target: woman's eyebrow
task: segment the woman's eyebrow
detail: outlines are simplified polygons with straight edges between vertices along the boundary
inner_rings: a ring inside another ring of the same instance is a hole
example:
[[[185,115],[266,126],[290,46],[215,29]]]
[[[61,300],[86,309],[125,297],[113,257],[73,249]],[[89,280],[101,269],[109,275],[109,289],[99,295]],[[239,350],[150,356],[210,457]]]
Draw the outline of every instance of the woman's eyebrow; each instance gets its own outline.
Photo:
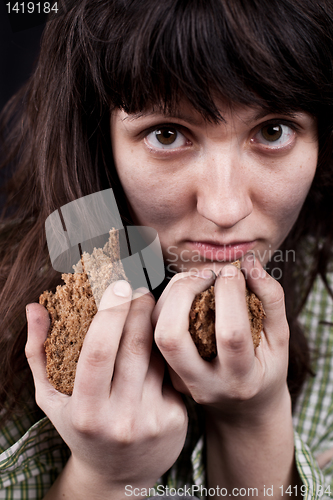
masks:
[[[171,114],[153,111],[149,111],[145,112],[140,112],[128,115],[121,120],[123,121],[127,120],[132,121],[137,120],[137,119],[149,117],[155,115],[157,119],[158,117],[172,119],[176,119],[188,122],[190,124],[195,126],[199,126],[203,124],[204,118],[199,118],[197,119],[190,115],[185,114],[180,112]]]
[[[256,110],[251,115],[244,120],[244,124],[245,122],[248,126],[249,125],[253,122],[255,122],[264,118],[267,116],[272,115],[280,115],[285,116],[290,118],[294,118],[300,113],[289,111],[291,112],[281,112],[264,108],[260,108]]]
[[[280,115],[285,116],[291,118],[296,118],[297,115],[301,115],[302,113],[301,112],[293,111],[285,111],[281,112],[264,108],[260,108],[256,113],[252,115],[247,119],[246,119],[245,123],[250,123],[261,119],[264,118],[269,115]]]
[[[123,118],[122,121],[128,120],[129,121],[134,121],[143,118],[154,116],[164,119],[166,118],[171,119],[181,120],[198,127],[202,125],[205,120],[203,117],[196,118],[193,116],[185,113],[179,112],[170,114],[168,113],[157,112],[152,110],[150,111],[143,111],[136,113],[130,114]],[[297,112],[287,112],[281,113],[265,108],[258,108],[253,110],[253,112],[248,117],[244,119],[244,123],[248,125],[265,117],[272,114],[282,114],[286,116],[292,117],[296,117]],[[221,116],[223,124],[228,122]]]

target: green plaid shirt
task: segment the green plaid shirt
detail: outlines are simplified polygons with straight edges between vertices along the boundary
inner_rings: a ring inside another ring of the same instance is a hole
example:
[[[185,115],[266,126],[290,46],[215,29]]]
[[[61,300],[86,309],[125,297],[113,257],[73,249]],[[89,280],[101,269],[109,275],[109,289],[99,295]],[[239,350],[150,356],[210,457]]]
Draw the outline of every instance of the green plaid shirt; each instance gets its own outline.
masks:
[[[333,447],[333,328],[328,323],[333,321],[333,301],[327,292],[322,280],[318,277],[300,319],[305,328],[311,350],[319,354],[314,361],[313,366],[316,377],[309,379],[304,386],[294,411],[295,451],[297,467],[306,493],[303,497],[307,500],[319,498],[330,499],[333,495],[333,460],[328,462],[321,471],[316,461],[317,456]],[[35,500],[42,499],[64,466],[69,456],[69,451],[47,417],[34,424],[31,408],[26,407],[24,417],[14,419],[3,428],[0,437],[0,499],[15,500]],[[192,454],[193,484],[204,485],[204,471],[202,457],[203,441],[201,437]],[[181,487],[178,473],[172,472],[168,482],[170,486]],[[333,277],[329,275],[331,287],[333,284]],[[298,490],[297,495],[302,496]],[[285,489],[290,485],[284,485]]]

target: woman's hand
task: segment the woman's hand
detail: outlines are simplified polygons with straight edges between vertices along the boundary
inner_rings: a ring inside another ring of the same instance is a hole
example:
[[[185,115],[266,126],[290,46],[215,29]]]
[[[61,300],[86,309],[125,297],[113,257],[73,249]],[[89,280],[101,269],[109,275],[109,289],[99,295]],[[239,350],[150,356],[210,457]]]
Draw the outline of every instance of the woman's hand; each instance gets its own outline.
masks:
[[[245,297],[245,281],[243,273],[234,266],[229,264],[223,267],[215,282],[216,333],[217,357],[210,362],[204,361],[199,355],[189,333],[189,312],[195,295],[214,284],[214,275],[207,279],[183,273],[176,276],[172,279],[156,306],[153,315],[153,320],[156,324],[155,339],[159,348],[172,370],[173,385],[179,390],[190,394],[199,403],[218,410],[220,417],[241,418],[244,410],[248,419],[250,410],[258,413],[280,401],[287,389],[286,382],[288,363],[288,350],[289,330],[286,318],[282,287],[266,273],[258,261],[251,260],[248,254],[243,263],[243,271],[247,278],[248,287],[262,300],[266,315],[260,346],[254,351]]]
[[[220,498],[217,487],[222,488],[227,496],[241,495],[247,497],[265,498],[265,486],[269,485],[274,498],[281,498],[281,486],[288,485],[295,486],[299,481],[294,458],[294,446],[290,395],[287,387],[288,349],[289,330],[286,318],[283,291],[280,285],[264,271],[259,262],[247,258],[242,264],[249,288],[262,300],[266,315],[263,325],[262,339],[258,348],[254,351],[245,297],[245,277],[234,265],[225,265],[215,281],[215,296],[217,357],[210,362],[204,361],[199,355],[189,333],[189,312],[195,295],[214,284],[214,275],[209,278],[190,276],[188,272],[175,277],[164,292],[154,310],[153,319],[156,324],[155,341],[170,367],[171,376],[175,389],[189,394],[200,404],[204,405],[206,420],[206,459],[208,486],[217,492],[212,498]]]
[[[30,304],[28,316],[28,338],[26,353],[35,381],[37,403],[48,416],[72,452],[64,478],[56,491],[60,498],[62,492],[75,494],[70,498],[87,498],[89,490],[94,494],[88,498],[106,498],[112,493],[114,499],[125,498],[125,484],[140,488],[152,486],[155,482],[176,460],[184,443],[187,427],[187,413],[180,395],[171,387],[163,384],[165,362],[160,354],[152,348],[153,335],[151,317],[155,302],[146,289],[138,289],[131,300],[132,292],[128,283],[122,281],[111,284],[103,296],[100,307],[86,335],[78,363],[72,397],[61,394],[52,387],[46,376],[44,343],[49,326],[48,312],[39,304]],[[118,286],[124,287],[120,290],[121,295],[116,294]],[[55,495],[46,498],[59,498]]]

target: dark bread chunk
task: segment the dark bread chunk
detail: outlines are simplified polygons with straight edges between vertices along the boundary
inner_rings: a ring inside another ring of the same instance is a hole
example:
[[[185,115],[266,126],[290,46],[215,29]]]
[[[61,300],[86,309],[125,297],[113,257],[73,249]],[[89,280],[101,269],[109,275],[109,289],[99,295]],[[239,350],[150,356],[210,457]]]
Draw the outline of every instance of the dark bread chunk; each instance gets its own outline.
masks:
[[[215,332],[215,301],[214,288],[212,285],[209,289],[197,295],[196,296],[193,302],[190,313],[190,322],[189,331],[201,357],[206,360],[209,361],[217,355]]]
[[[189,331],[201,357],[208,361],[212,360],[217,355],[215,331],[215,303],[214,286],[211,286],[209,289],[197,295],[194,300],[190,312],[190,318]],[[265,314],[262,303],[254,293],[246,288],[246,300],[254,348],[258,347],[260,343],[263,321]]]
[[[46,369],[49,382],[59,391],[68,395],[72,395],[77,364],[85,336],[98,309],[99,302],[107,286],[115,280],[127,279],[120,260],[118,232],[111,229],[109,239],[104,248],[94,249],[91,255],[83,252],[82,262],[74,266],[75,274],[62,274],[65,284],[58,286],[55,293],[46,291],[40,296],[39,301],[49,312],[51,323],[47,338],[45,342],[45,349],[47,362]]]
[[[74,274],[63,274],[62,279],[66,282],[61,287],[59,284],[55,293],[46,291],[40,297],[39,301],[49,312],[51,323],[47,338],[45,342],[45,349],[47,361],[46,369],[48,378],[52,385],[59,391],[65,394],[71,395],[73,390],[76,368],[84,338],[94,316],[97,312],[97,308],[86,273]]]

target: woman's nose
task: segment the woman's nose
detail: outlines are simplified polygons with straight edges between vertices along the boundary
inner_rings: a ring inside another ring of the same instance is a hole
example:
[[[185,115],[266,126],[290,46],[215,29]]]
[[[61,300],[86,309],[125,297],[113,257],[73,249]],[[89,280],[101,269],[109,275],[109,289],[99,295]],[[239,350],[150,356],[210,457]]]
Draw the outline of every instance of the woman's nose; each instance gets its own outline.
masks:
[[[218,159],[214,158],[206,163],[203,171],[197,186],[197,209],[200,215],[213,222],[220,227],[227,228],[233,227],[240,221],[251,215],[253,209],[251,185],[250,179],[246,171],[239,162],[225,156]]]

